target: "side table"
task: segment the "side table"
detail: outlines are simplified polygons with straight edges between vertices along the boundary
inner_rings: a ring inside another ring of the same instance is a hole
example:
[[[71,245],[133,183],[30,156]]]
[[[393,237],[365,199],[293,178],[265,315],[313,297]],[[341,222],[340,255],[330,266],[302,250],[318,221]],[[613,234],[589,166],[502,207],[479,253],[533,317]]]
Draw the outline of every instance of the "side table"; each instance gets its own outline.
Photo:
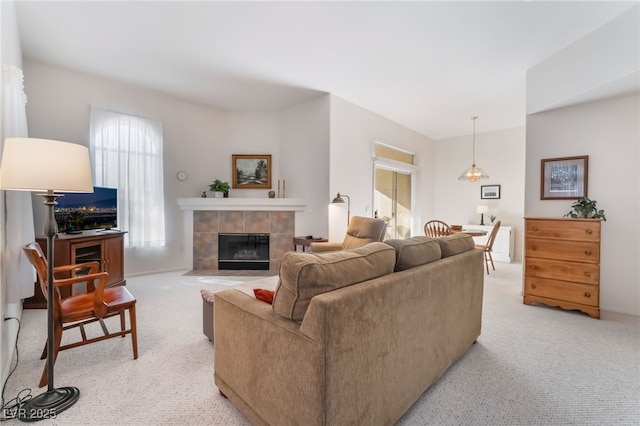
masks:
[[[305,252],[309,251],[310,245],[313,242],[328,242],[328,239],[321,237],[316,237],[308,238],[305,236],[296,236],[298,237],[293,237],[293,241],[294,251],[298,251],[298,247],[300,246],[302,252]]]

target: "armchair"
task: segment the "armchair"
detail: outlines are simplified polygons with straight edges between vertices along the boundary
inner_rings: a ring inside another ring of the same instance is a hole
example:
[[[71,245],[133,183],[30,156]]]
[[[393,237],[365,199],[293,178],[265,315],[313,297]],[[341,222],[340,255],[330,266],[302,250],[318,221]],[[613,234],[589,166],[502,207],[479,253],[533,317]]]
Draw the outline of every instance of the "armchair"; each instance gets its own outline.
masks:
[[[310,245],[310,252],[321,252],[343,250],[350,249],[362,246],[372,242],[380,242],[384,239],[386,228],[386,222],[381,219],[370,218],[358,216],[353,216],[349,224],[344,240],[341,242],[312,242]]]

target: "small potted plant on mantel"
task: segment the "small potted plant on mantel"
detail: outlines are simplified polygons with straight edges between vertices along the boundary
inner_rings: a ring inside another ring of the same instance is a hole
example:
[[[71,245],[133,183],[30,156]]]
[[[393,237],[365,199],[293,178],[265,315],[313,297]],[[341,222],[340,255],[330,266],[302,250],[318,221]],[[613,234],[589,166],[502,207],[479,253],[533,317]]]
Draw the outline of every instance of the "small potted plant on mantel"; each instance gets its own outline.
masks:
[[[606,221],[604,210],[598,210],[596,206],[597,202],[586,197],[582,197],[572,204],[572,210],[563,216],[565,217],[578,218],[586,218],[601,219],[604,221]]]
[[[230,187],[229,183],[222,181],[216,178],[209,186],[210,192],[214,192],[214,197],[219,198],[227,198]]]

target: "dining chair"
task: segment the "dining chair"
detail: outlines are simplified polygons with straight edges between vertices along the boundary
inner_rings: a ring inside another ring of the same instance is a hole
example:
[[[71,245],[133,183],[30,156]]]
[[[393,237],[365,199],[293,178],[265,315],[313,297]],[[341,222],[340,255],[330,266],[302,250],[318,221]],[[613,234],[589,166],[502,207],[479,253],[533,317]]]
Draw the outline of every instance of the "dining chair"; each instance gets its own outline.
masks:
[[[485,244],[476,244],[475,247],[479,249],[483,250],[486,269],[487,274],[489,274],[489,262],[491,262],[492,269],[495,271],[494,263],[492,257],[492,248],[498,231],[501,225],[501,221],[497,221],[491,231],[487,240]]]
[[[54,290],[53,311],[54,333],[53,343],[54,363],[60,351],[119,336],[124,337],[131,333],[134,360],[138,358],[136,317],[135,308],[136,300],[124,286],[117,286],[106,288],[109,275],[105,272],[99,272],[99,262],[87,262],[85,263],[60,266],[54,268]],[[34,242],[22,247],[30,262],[36,270],[39,283],[43,294],[47,296],[47,262],[39,244]],[[61,346],[62,332],[74,328],[80,328],[81,340],[66,344]],[[103,334],[96,337],[88,338],[85,329],[85,325],[99,321]],[[81,294],[71,296],[62,298],[60,288],[70,286],[71,289],[84,283],[86,287]],[[110,332],[103,320],[117,315],[120,317],[120,331]],[[41,388],[48,383],[48,363],[46,363],[39,385]],[[129,310],[129,329],[125,328],[125,313]],[[46,345],[40,359],[45,359],[48,353]],[[55,278],[55,275],[63,273],[71,278]]]
[[[429,220],[424,226],[424,232],[426,236],[431,237],[439,237],[448,235],[452,234],[452,230],[448,224],[442,221],[438,220]]]

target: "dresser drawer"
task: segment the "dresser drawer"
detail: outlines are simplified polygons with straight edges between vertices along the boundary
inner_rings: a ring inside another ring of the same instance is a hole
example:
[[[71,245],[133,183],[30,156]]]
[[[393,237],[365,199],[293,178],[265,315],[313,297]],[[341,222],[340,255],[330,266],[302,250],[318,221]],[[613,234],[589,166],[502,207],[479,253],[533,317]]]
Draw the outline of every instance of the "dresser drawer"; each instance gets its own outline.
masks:
[[[591,306],[599,306],[599,287],[585,284],[571,283],[564,281],[535,277],[527,277],[525,279],[525,295],[529,295],[570,302]]]
[[[601,224],[600,220],[595,219],[585,220],[568,219],[564,220],[545,220],[527,219],[525,232],[526,238],[542,238],[596,242],[600,241],[600,232]]]
[[[525,260],[525,275],[539,277],[548,278],[557,280],[572,281],[593,285],[599,285],[599,265],[596,263],[582,263],[527,257]]]
[[[527,257],[544,258],[550,259],[574,261],[579,262],[596,263],[600,263],[600,247],[599,243],[595,242],[567,241],[544,239],[527,238],[525,244],[525,252]]]

